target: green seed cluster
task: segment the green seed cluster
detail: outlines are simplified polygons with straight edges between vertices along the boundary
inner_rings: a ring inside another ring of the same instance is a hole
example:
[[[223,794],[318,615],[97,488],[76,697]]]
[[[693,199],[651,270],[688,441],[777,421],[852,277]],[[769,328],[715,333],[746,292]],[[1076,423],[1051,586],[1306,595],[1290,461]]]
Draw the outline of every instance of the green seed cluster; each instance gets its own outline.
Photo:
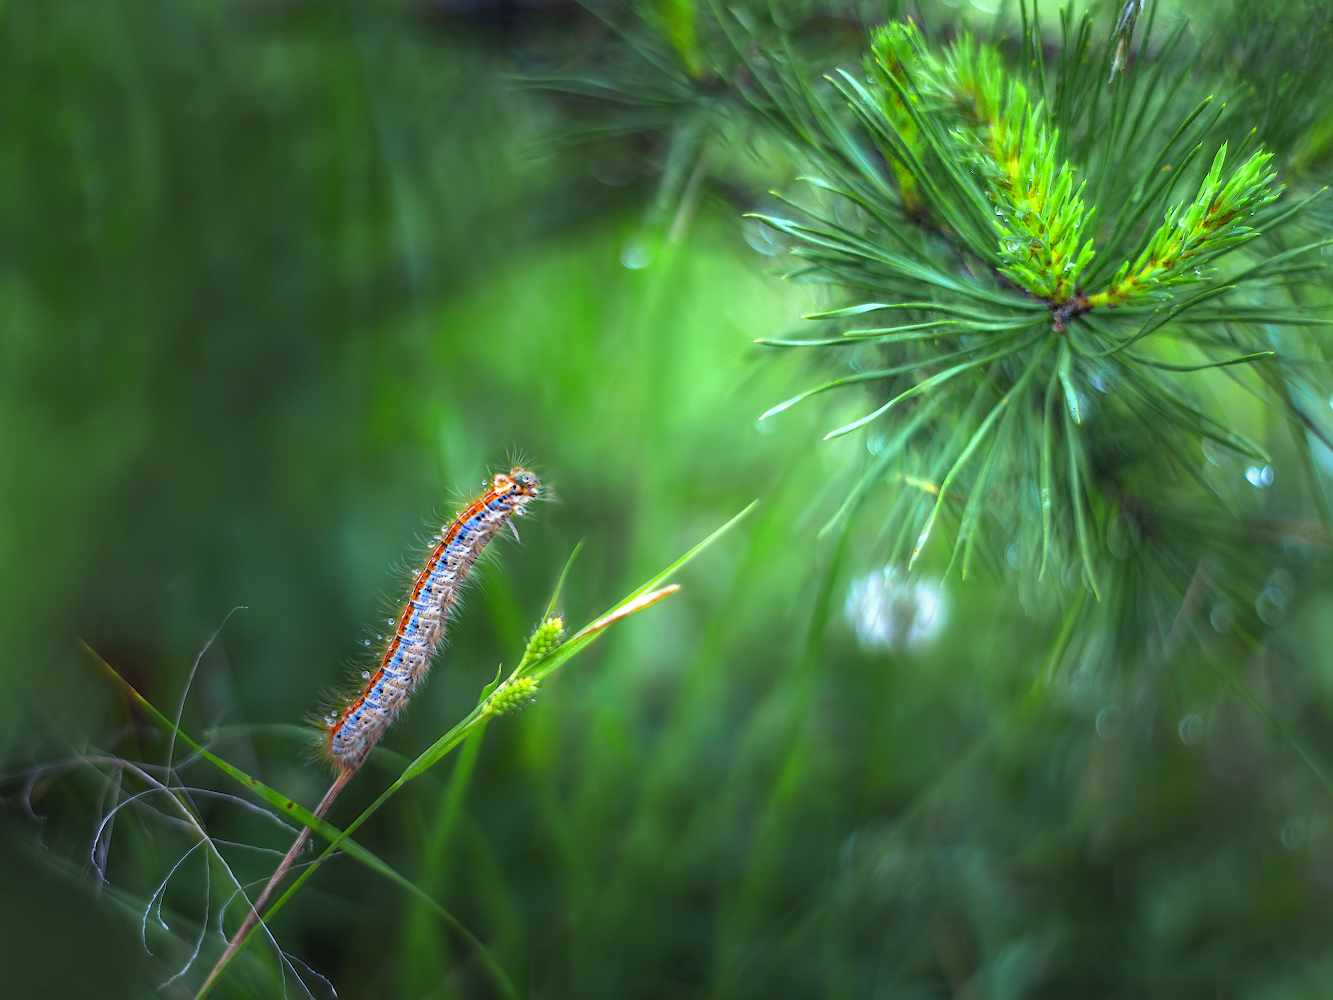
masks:
[[[538,684],[533,678],[515,678],[507,681],[494,691],[487,700],[484,713],[488,717],[498,716],[520,710],[535,701]]]
[[[547,619],[535,630],[529,640],[523,659],[524,664],[533,662],[545,656],[555,648],[564,632],[564,626],[562,617],[555,616]]]

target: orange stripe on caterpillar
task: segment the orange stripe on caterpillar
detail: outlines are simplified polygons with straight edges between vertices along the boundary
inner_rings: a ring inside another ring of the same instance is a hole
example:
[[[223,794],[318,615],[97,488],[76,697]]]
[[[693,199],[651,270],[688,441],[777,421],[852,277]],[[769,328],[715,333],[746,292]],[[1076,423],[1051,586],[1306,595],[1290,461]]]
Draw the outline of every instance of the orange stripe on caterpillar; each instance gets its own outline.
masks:
[[[486,492],[469,504],[440,533],[423,567],[417,572],[404,607],[377,667],[360,692],[340,713],[329,716],[325,749],[336,765],[344,771],[356,769],[408,701],[416,685],[427,672],[465,578],[487,543],[515,516],[540,495],[541,487],[534,473],[517,466],[507,474],[497,474]]]

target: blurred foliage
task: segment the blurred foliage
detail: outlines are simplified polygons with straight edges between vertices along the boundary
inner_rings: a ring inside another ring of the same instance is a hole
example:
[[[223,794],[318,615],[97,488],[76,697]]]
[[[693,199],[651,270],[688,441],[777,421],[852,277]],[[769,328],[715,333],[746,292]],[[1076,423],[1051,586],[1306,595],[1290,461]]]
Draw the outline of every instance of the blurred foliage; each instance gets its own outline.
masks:
[[[412,540],[515,450],[530,458],[559,492],[484,569],[431,681],[329,818],[341,826],[474,703],[501,660],[515,663],[571,549],[585,539],[563,599],[568,620],[584,621],[758,496],[753,519],[686,571],[681,594],[630,621],[513,715],[391,802],[357,837],[455,913],[528,996],[550,997],[1323,997],[1333,986],[1326,899],[1333,882],[1332,606],[1320,470],[1330,455],[1237,391],[1214,400],[1273,453],[1268,473],[1206,445],[1171,477],[1136,485],[1154,500],[1151,521],[1103,512],[1101,602],[1072,575],[1037,587],[995,526],[995,551],[966,582],[926,579],[943,610],[936,640],[862,645],[842,609],[851,584],[882,568],[886,493],[823,534],[884,440],[820,440],[830,421],[864,412],[865,397],[792,410],[776,427],[755,418],[831,363],[752,346],[834,302],[766,273],[782,237],[739,219],[800,170],[790,153],[737,115],[710,50],[710,10],[676,0],[630,11],[545,4],[46,0],[0,7],[0,346],[0,464],[4,793],[0,949],[13,996],[188,996],[221,949],[215,913],[183,834],[136,804],[117,813],[103,884],[91,864],[99,822],[120,789],[110,755],[162,762],[166,740],[77,649],[83,638],[161,708],[177,705],[197,654],[238,605],[200,661],[182,725],[228,760],[309,805],[327,785],[297,726],[346,675],[416,556]],[[393,885],[342,858],[315,876],[271,928],[317,996],[491,997],[496,989],[476,951]],[[1328,5],[1237,2],[1202,7],[1179,58],[1189,88],[1234,94],[1221,128],[1234,143],[1256,124],[1283,181],[1320,185],[1328,171]],[[922,4],[788,4],[776,16],[826,66],[858,67],[870,26],[908,12],[929,32],[1017,30],[1017,9]],[[264,878],[292,835],[230,799],[240,788],[198,762],[182,772],[209,829],[248,879]],[[1223,575],[1173,558],[1235,527],[1180,486],[1194,472],[1243,513],[1249,534]],[[277,996],[284,991],[258,950],[216,996]],[[591,60],[622,102],[612,107],[551,83]],[[1307,377],[1291,390],[1325,412],[1319,336]],[[1151,447],[1133,427],[1112,427],[1104,446],[1127,454]],[[187,960],[203,928],[202,966],[154,994]],[[1095,24],[1108,31],[1120,5],[1100,4]],[[905,596],[886,615],[923,613]],[[1169,29],[1185,11],[1161,5]]]

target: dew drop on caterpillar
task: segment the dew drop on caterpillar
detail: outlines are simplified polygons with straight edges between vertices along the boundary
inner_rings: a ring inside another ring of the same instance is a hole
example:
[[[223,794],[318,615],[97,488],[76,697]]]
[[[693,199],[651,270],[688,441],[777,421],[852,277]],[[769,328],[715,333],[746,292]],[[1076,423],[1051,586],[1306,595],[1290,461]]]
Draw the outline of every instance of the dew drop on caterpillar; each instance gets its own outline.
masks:
[[[542,492],[535,474],[520,466],[496,475],[483,494],[471,502],[435,537],[424,565],[416,572],[404,607],[396,620],[376,670],[364,673],[364,685],[342,710],[326,718],[325,752],[341,771],[355,771],[406,704],[415,687],[428,670],[466,576],[489,541],[517,515]]]

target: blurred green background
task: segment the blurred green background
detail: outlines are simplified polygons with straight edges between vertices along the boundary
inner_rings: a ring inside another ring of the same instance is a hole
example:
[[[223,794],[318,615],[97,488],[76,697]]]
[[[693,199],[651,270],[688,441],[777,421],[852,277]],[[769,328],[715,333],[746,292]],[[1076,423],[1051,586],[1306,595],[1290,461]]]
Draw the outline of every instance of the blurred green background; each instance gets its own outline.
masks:
[[[106,768],[45,765],[109,753],[161,762],[165,743],[77,647],[82,638],[163,710],[174,709],[199,649],[239,605],[204,657],[184,712],[185,729],[278,789],[312,805],[329,779],[305,754],[296,725],[325,706],[395,600],[419,538],[492,470],[524,455],[557,492],[481,572],[434,676],[330,818],[345,823],[411,758],[467,710],[500,662],[513,665],[573,546],[585,540],[562,604],[582,624],[758,497],[752,518],[682,574],[683,593],[625,624],[555,677],[532,710],[491,724],[457,823],[447,821],[449,762],[390,802],[359,838],[450,908],[491,949],[525,997],[1319,997],[1333,992],[1333,815],[1328,792],[1285,737],[1298,729],[1313,758],[1330,760],[1329,592],[1308,591],[1283,623],[1277,653],[1237,660],[1278,729],[1194,662],[1159,673],[1066,668],[1051,689],[1035,687],[1059,623],[1022,607],[1006,565],[929,592],[942,606],[935,641],[864,649],[842,612],[852,581],[872,571],[873,524],[839,544],[818,532],[845,496],[863,442],[819,443],[829,410],[796,410],[761,431],[754,418],[808,380],[810,359],[770,356],[753,346],[825,300],[773,277],[764,236],[738,219],[791,169],[760,143],[716,149],[719,180],[658,186],[679,163],[662,133],[576,144],[580,107],[516,85],[515,75],[546,70],[552,47],[613,44],[599,22],[574,4],[12,0],[0,8],[0,672],[0,754],[6,762],[0,870],[0,997],[150,996],[189,960],[203,919],[221,904],[188,859],[154,898],[191,841],[151,815],[121,811],[102,885],[88,859],[109,794]],[[286,996],[492,997],[497,989],[473,948],[364,869],[342,858],[325,868],[272,925],[306,982],[287,972]],[[200,805],[240,873],[261,880],[291,835],[219,797]],[[218,995],[282,996],[276,966],[255,957]],[[214,924],[195,969],[156,994],[188,997],[222,947]],[[234,794],[226,779],[197,764],[183,775],[190,784]]]

